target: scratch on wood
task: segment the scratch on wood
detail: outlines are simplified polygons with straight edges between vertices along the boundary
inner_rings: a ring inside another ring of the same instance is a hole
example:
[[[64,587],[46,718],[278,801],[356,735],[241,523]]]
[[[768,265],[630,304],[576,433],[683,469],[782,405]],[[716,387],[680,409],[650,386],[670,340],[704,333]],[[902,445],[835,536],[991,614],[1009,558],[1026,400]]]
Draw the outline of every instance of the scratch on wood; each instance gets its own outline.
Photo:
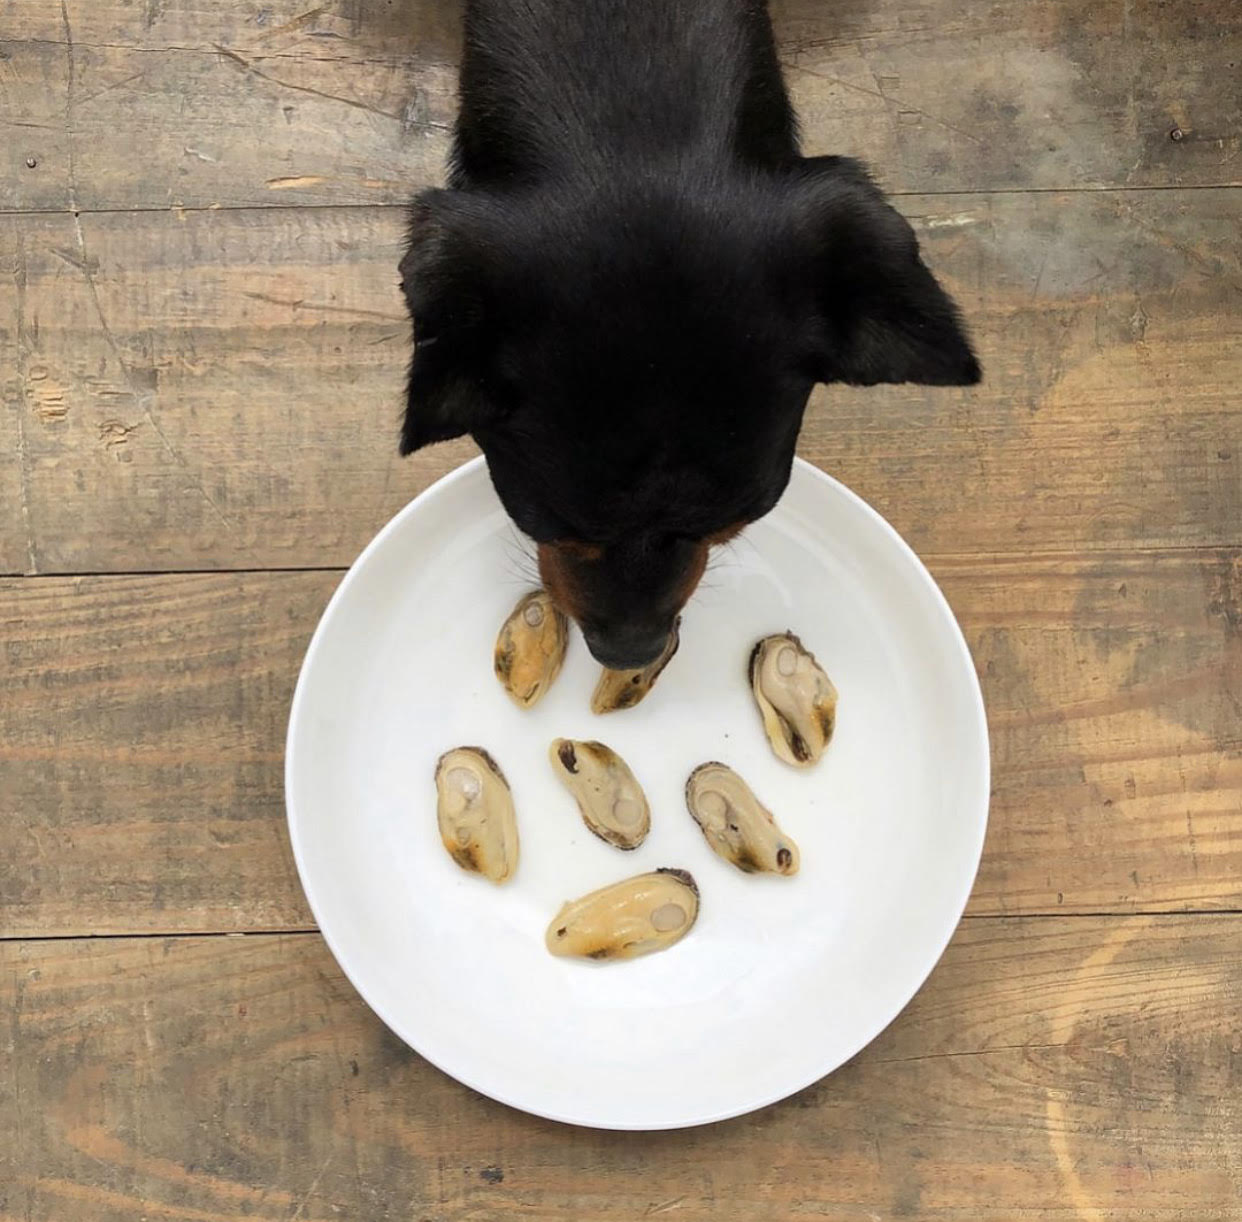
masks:
[[[401,181],[366,178],[330,177],[315,175],[303,175],[301,176],[279,177],[267,180],[265,186],[270,190],[281,190],[304,189],[330,184],[373,190],[409,190],[409,184]]]
[[[223,56],[243,68],[249,70],[251,66],[250,61],[245,58],[240,54],[218,43],[213,43],[214,49]]]
[[[156,1050],[156,1042],[152,1026],[152,1020],[151,1005],[149,999],[144,999],[142,1003],[142,1016],[144,1040],[148,1053],[153,1055]]]
[[[142,426],[138,423],[129,426],[121,420],[109,419],[100,423],[98,427],[99,439],[105,450],[110,451],[126,445],[131,434]]]
[[[336,1151],[334,1146],[319,1169],[290,1219],[290,1222],[296,1222],[303,1217],[304,1212],[308,1203],[314,1195],[323,1177],[334,1158]]]
[[[906,1057],[884,1058],[869,1061],[873,1065],[899,1064],[961,1058],[975,1058],[1000,1053],[1026,1053],[1031,1051],[1059,1049],[1064,1047],[1064,1043],[1024,1043],[1008,1045],[996,1045],[957,1051],[924,1053]]]
[[[67,66],[66,97],[65,101],[64,118],[67,152],[67,181],[68,201],[71,212],[77,214],[74,121],[76,62],[72,32],[66,0],[61,0],[61,11],[66,50]]]
[[[75,108],[80,108],[110,92],[114,91],[145,77],[146,72],[135,73],[100,89],[93,93],[75,98]]]
[[[96,273],[100,267],[98,260],[85,261],[79,252],[71,251],[61,247],[50,247],[48,251],[79,271]]]
[[[650,1205],[645,1212],[645,1216],[653,1216],[668,1213],[678,1209],[684,1204],[686,1197],[682,1195],[662,1202]]]
[[[229,48],[219,44],[213,44],[214,48],[230,62],[251,75],[278,87],[342,104],[402,124],[402,116],[388,112],[356,99],[334,94],[307,86],[295,84],[272,76],[256,67],[254,61]]]
[[[50,377],[46,366],[29,366],[26,377],[27,401],[42,423],[49,424],[64,420],[68,414],[68,403],[66,399],[65,388],[59,381]]]
[[[262,34],[255,42],[265,43],[281,35],[296,32],[311,24],[328,10],[328,5],[322,5],[298,16]]]
[[[341,307],[315,303],[296,298],[286,299],[255,291],[246,291],[242,294],[248,298],[266,303],[287,307],[296,311],[302,309],[318,312],[335,313],[378,319],[387,322],[399,322],[403,321],[399,316],[376,311],[350,307]]]
[[[1185,813],[1188,846],[1191,859],[1192,870],[1195,877],[1199,876],[1199,863],[1197,853],[1197,841],[1193,824],[1192,812],[1188,803]],[[1188,787],[1182,750],[1179,746],[1177,753],[1178,774],[1183,798],[1188,794]]]
[[[888,106],[896,106],[900,115],[920,116],[977,144],[984,143],[980,137],[933,114],[904,101],[820,70],[797,64],[785,63],[787,68],[836,84],[841,87],[880,100]]]
[[[330,180],[322,176],[314,175],[307,175],[303,176],[280,177],[267,180],[266,187],[272,190],[300,189],[322,185]]]
[[[1037,300],[1040,287],[1042,282],[1042,278],[1050,255],[1050,246],[1044,248],[1044,250],[1033,284],[1031,292],[1031,301],[1033,302]]]
[[[1193,874],[1197,878],[1199,874],[1199,862],[1197,854],[1197,841],[1194,829],[1191,809],[1187,807],[1185,814],[1188,840]]]
[[[957,213],[948,216],[927,218],[924,222],[923,227],[928,230],[933,230],[947,228],[961,228],[978,224],[980,219],[972,213]]]
[[[1150,222],[1120,192],[1110,201],[1119,218],[1123,214],[1125,219],[1163,248],[1174,251],[1182,255],[1191,266],[1214,278],[1220,278],[1222,273],[1221,260],[1204,253],[1184,240],[1180,240],[1167,231]],[[1229,271],[1236,276],[1242,268],[1236,259],[1231,259]],[[1235,280],[1227,280],[1231,288],[1242,292],[1242,286]]]

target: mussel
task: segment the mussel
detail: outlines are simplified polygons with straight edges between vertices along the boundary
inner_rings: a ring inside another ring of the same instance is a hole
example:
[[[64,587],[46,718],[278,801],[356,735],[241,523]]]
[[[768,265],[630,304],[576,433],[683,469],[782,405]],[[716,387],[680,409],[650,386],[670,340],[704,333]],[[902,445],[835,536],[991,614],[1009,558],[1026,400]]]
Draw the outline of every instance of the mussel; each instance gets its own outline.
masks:
[[[557,739],[550,746],[549,757],[555,771],[576,801],[585,825],[597,836],[622,850],[634,850],[644,841],[650,828],[650,809],[643,790],[625,761],[612,749],[600,742]]]
[[[519,601],[501,627],[494,650],[494,667],[497,677],[515,703],[524,708],[530,708],[540,700],[560,672],[567,649],[569,632],[567,618],[554,604],[546,591],[536,590],[527,594]]]
[[[721,857],[746,873],[797,874],[800,864],[800,853],[794,841],[779,828],[770,812],[759,801],[745,781],[732,769],[718,762],[708,762],[696,768],[687,781],[685,792],[687,806],[711,848]]]
[[[647,696],[662,673],[677,652],[680,642],[680,617],[675,623],[664,649],[657,659],[644,668],[633,670],[613,670],[606,668],[602,671],[591,700],[592,713],[602,714],[631,708],[639,703]]]
[[[564,905],[547,929],[546,944],[551,954],[600,960],[629,959],[669,948],[686,935],[697,920],[700,894],[692,875],[681,869],[663,869],[617,882]]]
[[[509,786],[499,766],[487,752],[477,747],[460,747],[441,755],[435,774],[439,831],[446,850],[463,869],[480,874],[498,884],[507,881],[518,867],[519,845],[515,811]]]
[[[808,767],[819,761],[832,736],[836,721],[837,690],[813,655],[792,632],[762,638],[753,649],[749,665],[749,678],[767,737],[778,757],[794,766]]]

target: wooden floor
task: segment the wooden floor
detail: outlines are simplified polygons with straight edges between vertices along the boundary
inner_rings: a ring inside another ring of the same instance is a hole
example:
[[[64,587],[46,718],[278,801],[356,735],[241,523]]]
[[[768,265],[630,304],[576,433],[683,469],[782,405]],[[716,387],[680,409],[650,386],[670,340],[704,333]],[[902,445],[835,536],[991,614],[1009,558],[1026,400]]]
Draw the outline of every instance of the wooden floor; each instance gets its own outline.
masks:
[[[436,0],[0,0],[0,1167],[0,1222],[321,1222],[674,1219],[678,1222],[931,1219],[1209,1222],[1242,1216],[1242,6],[1232,0],[774,0],[778,35],[811,150],[871,159],[973,323],[988,375],[981,389],[818,393],[801,450],[878,506],[927,559],[961,618],[986,687],[996,764],[992,820],[978,886],[946,959],[904,1015],[849,1066],[791,1101],[714,1129],[648,1137],[572,1131],[505,1110],[448,1080],[401,1046],[356,998],[313,929],[284,837],[281,770],[284,721],[301,653],[341,570],[396,508],[471,452],[464,443],[398,461],[393,435],[409,335],[395,284],[405,197],[440,174],[453,107],[458,7]]]

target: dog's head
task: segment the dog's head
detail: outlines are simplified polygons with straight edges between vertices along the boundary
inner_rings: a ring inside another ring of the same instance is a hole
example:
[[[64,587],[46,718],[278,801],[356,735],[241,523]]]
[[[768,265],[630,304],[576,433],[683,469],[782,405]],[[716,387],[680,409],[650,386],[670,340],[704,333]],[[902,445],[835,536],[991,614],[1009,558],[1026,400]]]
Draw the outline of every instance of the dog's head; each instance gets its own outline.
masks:
[[[980,373],[952,303],[922,263],[914,233],[854,162],[827,158],[805,162],[782,178],[768,175],[677,190],[662,182],[498,194],[439,190],[420,197],[402,275],[417,338],[401,444],[402,453],[470,432],[484,452],[495,488],[513,521],[537,543],[543,580],[564,610],[578,621],[597,660],[616,668],[642,665],[656,657],[705,568],[709,550],[773,508],[787,484],[805,403],[815,382],[970,384]]]

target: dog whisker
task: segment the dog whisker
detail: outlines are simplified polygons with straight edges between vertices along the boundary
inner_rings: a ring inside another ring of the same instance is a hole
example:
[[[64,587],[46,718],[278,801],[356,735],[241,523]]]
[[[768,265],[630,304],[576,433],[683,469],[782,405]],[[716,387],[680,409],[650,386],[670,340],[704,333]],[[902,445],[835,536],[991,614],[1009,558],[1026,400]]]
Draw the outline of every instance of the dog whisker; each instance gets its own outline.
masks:
[[[511,583],[525,587],[540,585],[537,560],[527,540],[511,527],[504,537],[503,544],[507,573]]]

